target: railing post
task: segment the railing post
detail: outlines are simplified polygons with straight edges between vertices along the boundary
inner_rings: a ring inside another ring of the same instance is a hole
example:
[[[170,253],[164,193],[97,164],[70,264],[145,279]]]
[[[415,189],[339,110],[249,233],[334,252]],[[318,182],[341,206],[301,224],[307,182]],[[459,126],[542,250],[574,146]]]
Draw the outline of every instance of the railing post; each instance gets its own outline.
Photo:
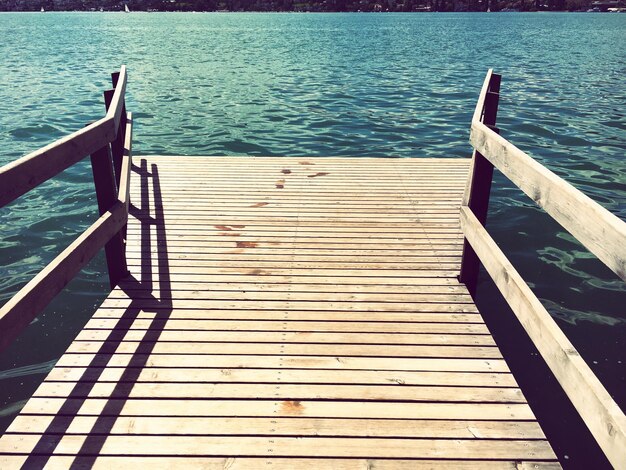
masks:
[[[494,167],[482,154],[474,150],[472,157],[472,161],[469,178],[462,204],[469,207],[480,222],[484,226],[486,222]],[[464,239],[463,251],[459,281],[466,285],[473,298],[476,292],[480,261],[475,252],[466,239]],[[497,133],[499,130],[495,127],[498,107],[501,75],[492,73],[484,103],[481,121]]]
[[[124,111],[116,135],[116,139],[91,155],[91,164],[100,216],[109,210],[118,199],[118,192],[124,147],[124,141],[126,126],[126,115]],[[125,253],[124,229],[112,236],[110,241],[105,244],[105,252],[111,289],[115,287],[121,279],[128,275],[128,271]],[[109,108],[114,91],[108,89],[104,94],[106,109]],[[118,146],[121,141],[121,148]]]
[[[130,148],[130,145],[127,149],[126,143],[129,119],[129,113],[127,113],[125,105],[125,96],[122,101],[122,113],[119,128],[118,128],[115,141],[111,144],[113,151],[113,160],[116,171],[115,173],[118,191],[120,187],[121,175],[123,168],[123,161],[126,151],[130,152]],[[120,72],[113,72],[111,75],[112,84],[114,89],[116,88],[119,80]],[[125,224],[121,232],[124,242],[127,240],[127,224]],[[108,102],[110,103],[112,95]],[[130,153],[127,155],[130,159]],[[107,103],[107,111],[109,105]],[[131,119],[131,127],[132,125],[132,117]],[[130,132],[131,136],[132,139],[132,132]]]
[[[116,131],[116,138],[111,143],[111,149],[115,174],[116,187],[119,187],[121,172],[122,160],[124,149],[125,135],[127,119],[126,114],[125,103],[123,103],[121,117],[118,129]],[[105,103],[107,112],[110,106],[114,92],[114,90],[108,90],[104,92]],[[116,73],[113,80],[114,86],[117,84],[117,79],[120,73]]]
[[[112,161],[109,144],[94,153],[90,157],[99,211],[100,216],[110,209],[117,200],[117,191],[114,178]],[[120,280],[128,274],[125,252],[125,245],[121,232],[117,232],[105,245],[105,253],[107,264],[110,283],[111,288],[114,288]]]

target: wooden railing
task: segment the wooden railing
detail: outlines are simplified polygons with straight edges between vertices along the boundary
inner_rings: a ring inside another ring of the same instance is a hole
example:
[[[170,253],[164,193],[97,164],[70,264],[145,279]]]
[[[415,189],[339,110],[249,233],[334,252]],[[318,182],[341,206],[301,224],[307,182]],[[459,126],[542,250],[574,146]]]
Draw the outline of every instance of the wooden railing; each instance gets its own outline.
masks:
[[[90,154],[100,216],[94,223],[7,302],[0,310],[0,351],[4,350],[94,256],[104,246],[111,287],[128,274],[125,252],[125,235],[129,206],[129,184],[131,163],[132,115],[126,112],[124,100],[127,77],[126,67],[122,66],[120,71],[112,75],[114,89],[104,93],[107,112],[103,118],[20,159],[0,168],[0,207],[4,206],[86,157]]]
[[[472,159],[472,167],[461,210],[461,224],[465,239],[460,281],[466,283],[474,296],[479,263],[483,265],[581,416],[614,468],[626,468],[626,417],[568,339],[484,228],[493,168],[497,168],[621,278],[626,281],[626,223],[621,220],[500,136],[494,127],[500,86],[500,76],[488,71],[472,121],[470,141],[475,149]]]

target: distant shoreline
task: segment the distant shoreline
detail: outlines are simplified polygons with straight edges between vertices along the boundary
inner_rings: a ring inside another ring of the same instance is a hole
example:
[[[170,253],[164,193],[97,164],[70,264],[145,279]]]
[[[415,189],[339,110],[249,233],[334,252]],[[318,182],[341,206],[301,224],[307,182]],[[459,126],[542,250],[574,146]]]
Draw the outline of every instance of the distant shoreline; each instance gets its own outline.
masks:
[[[606,11],[568,10],[513,10],[507,9],[491,11],[474,10],[468,11],[448,11],[430,10],[408,11],[351,11],[329,10],[324,11],[310,10],[235,10],[231,11],[215,10],[136,10],[129,12],[114,9],[108,10],[75,9],[69,10],[45,10],[42,12],[38,9],[22,10],[0,10],[0,14],[4,13],[218,13],[222,14],[245,13],[278,13],[301,14],[332,14],[341,13],[352,14],[356,13],[363,14],[377,14],[382,13],[403,14],[426,13],[538,13],[616,13],[618,12]],[[626,7],[623,11],[619,11],[619,13],[626,13]]]

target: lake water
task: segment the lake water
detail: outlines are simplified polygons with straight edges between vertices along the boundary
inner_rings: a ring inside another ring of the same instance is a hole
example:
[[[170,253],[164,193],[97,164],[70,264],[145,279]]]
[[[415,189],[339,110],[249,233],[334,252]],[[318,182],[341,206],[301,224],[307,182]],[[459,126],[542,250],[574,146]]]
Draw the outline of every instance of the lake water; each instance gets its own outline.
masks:
[[[0,13],[0,164],[4,164],[85,125],[103,115],[101,91],[109,86],[109,73],[126,63],[129,69],[128,106],[136,118],[134,153],[179,155],[434,156],[456,157],[469,156],[469,122],[487,67],[504,75],[498,124],[503,135],[622,218],[626,219],[626,54],[626,14],[376,14]],[[488,225],[492,234],[620,404],[626,405],[625,341],[626,337],[626,289],[623,283],[512,186],[496,174]],[[5,301],[97,217],[88,159],[0,211],[0,303]],[[0,432],[7,425],[106,294],[107,280],[103,258],[98,256],[0,359]],[[490,283],[483,279],[481,291],[491,293]],[[483,299],[485,310],[492,302]]]

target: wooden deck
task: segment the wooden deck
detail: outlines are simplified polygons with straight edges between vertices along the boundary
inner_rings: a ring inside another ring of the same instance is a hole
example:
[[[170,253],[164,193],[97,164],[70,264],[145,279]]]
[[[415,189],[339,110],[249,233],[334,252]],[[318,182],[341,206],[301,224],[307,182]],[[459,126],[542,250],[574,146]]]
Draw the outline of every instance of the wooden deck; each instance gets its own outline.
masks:
[[[469,159],[133,157],[127,255],[131,276],[113,290],[0,440],[0,467],[132,467],[149,464],[149,468],[333,468],[337,469],[458,468],[557,468],[556,458],[467,291],[457,279],[463,242],[458,213],[468,174]]]

